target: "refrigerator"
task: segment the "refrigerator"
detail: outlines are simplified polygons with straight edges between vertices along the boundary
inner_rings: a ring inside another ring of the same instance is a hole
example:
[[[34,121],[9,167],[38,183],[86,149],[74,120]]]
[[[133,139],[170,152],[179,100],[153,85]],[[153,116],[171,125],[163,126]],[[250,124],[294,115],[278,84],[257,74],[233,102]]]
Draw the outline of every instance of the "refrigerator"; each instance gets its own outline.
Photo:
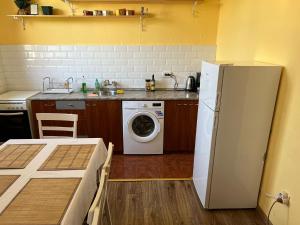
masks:
[[[256,208],[269,138],[282,67],[258,62],[240,63],[226,63],[210,62],[202,61],[197,124],[193,176],[194,185],[200,200],[204,208],[211,209],[223,209]]]

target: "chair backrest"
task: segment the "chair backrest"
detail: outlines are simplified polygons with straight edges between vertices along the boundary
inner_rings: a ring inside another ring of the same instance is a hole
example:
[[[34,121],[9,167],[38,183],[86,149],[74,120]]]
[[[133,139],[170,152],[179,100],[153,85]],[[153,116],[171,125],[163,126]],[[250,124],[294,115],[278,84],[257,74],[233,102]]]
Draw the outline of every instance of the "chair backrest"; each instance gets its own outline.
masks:
[[[94,217],[92,218],[94,218],[91,225],[101,225],[100,219],[100,215],[101,211],[100,213],[100,207],[96,207],[94,210]]]
[[[104,206],[107,196],[107,188],[110,169],[113,151],[114,145],[111,143],[109,143],[108,152],[108,154],[101,171],[100,179],[100,183],[94,200],[89,210],[88,215],[88,221],[87,219],[88,224],[96,225],[100,225],[101,221],[102,221],[102,217],[104,213]]]
[[[112,158],[114,146],[110,141],[108,148],[108,152],[107,157],[103,165],[103,167],[109,175],[110,171],[110,170]]]
[[[72,132],[72,136],[73,138],[77,138],[77,129],[78,115],[76,114],[71,114],[53,113],[36,113],[36,117],[38,121],[39,132],[39,136],[41,139],[44,138],[58,138],[63,136],[53,137],[55,136],[44,136],[43,131],[61,131],[59,132],[65,131]],[[66,121],[73,122],[73,126],[72,127],[54,126],[43,126],[42,120],[43,121]]]
[[[102,220],[102,216],[104,213],[104,207],[107,195],[107,182],[109,175],[108,173],[107,175],[105,168],[103,168],[101,172],[101,177],[99,186],[94,200],[92,205],[89,210],[88,214],[88,218],[87,223],[89,224],[96,225],[100,225],[100,221]]]

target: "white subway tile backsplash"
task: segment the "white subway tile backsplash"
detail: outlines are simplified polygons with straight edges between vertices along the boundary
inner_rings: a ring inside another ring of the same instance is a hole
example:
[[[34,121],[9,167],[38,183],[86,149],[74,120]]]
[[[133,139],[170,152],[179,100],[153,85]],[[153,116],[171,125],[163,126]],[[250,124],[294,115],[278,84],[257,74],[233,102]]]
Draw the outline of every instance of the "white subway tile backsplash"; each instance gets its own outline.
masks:
[[[127,46],[127,51],[130,52],[139,52],[140,50],[140,46]]]
[[[65,45],[67,46],[60,46],[61,51],[73,51],[74,50],[74,46],[69,46]]]
[[[50,44],[47,48],[49,52],[50,51],[60,51],[60,46],[56,45],[51,46]]]
[[[92,52],[81,52],[81,58],[93,58],[94,57],[94,53]]]
[[[153,50],[153,46],[140,46],[140,51],[143,52],[152,52]]]
[[[102,46],[96,45],[92,46],[76,45],[3,45],[0,48],[0,92],[6,89],[15,90],[29,90],[34,89],[41,90],[42,86],[42,77],[49,76],[56,80],[63,80],[72,75],[79,84],[82,80],[83,74],[89,84],[92,88],[97,77],[100,81],[105,79],[116,80],[123,88],[143,88],[145,79],[150,78],[154,73],[157,83],[157,87],[166,88],[170,88],[174,86],[174,82],[170,79],[164,77],[162,72],[172,72],[177,76],[179,83],[179,87],[184,87],[186,77],[191,74],[194,74],[201,69],[201,60],[215,60],[216,50],[215,46],[187,45],[174,45],[170,46],[164,45],[158,46],[144,45],[146,46],[132,45],[106,45]]]
[[[109,52],[113,52],[115,48],[113,47],[115,46],[101,46],[101,50],[99,51]]]
[[[126,52],[127,50],[127,46],[114,46],[114,51],[117,52],[122,52],[120,51]]]
[[[178,52],[180,50],[179,46],[167,46],[166,49],[167,52]]]

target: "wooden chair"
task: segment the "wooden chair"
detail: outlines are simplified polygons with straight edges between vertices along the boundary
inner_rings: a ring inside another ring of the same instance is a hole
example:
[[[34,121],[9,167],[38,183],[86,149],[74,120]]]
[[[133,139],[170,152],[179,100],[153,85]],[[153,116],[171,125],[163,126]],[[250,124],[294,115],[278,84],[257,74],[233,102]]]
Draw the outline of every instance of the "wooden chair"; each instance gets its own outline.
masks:
[[[106,171],[109,175],[110,171],[110,170],[112,158],[114,146],[110,141],[108,148],[108,152],[107,157],[104,164],[103,163],[103,168],[106,168]]]
[[[96,196],[89,210],[88,215],[87,223],[91,225],[111,225],[111,218],[108,201],[107,194],[107,189],[109,173],[110,173],[111,162],[113,151],[114,145],[111,143],[109,143],[108,152],[108,154],[104,164],[101,171],[100,182],[97,192]]]
[[[36,117],[38,121],[39,132],[39,136],[41,139],[44,138],[60,138],[64,137],[65,138],[64,136],[44,136],[43,131],[58,131],[60,132],[65,131],[72,132],[72,136],[73,138],[77,138],[77,129],[78,115],[76,114],[70,114],[52,113],[36,113]],[[73,122],[73,126],[72,127],[52,126],[44,126],[42,125],[42,121],[68,121]]]

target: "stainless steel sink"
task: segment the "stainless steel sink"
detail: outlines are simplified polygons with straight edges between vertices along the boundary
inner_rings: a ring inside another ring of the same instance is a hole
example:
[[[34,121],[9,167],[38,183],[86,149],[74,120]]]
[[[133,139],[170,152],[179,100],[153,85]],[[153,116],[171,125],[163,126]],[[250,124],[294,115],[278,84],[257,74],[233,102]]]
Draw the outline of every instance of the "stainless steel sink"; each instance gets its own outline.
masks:
[[[109,90],[105,91],[107,90],[103,91],[104,90],[100,91],[99,92],[99,96],[117,96],[117,94],[116,90]]]

